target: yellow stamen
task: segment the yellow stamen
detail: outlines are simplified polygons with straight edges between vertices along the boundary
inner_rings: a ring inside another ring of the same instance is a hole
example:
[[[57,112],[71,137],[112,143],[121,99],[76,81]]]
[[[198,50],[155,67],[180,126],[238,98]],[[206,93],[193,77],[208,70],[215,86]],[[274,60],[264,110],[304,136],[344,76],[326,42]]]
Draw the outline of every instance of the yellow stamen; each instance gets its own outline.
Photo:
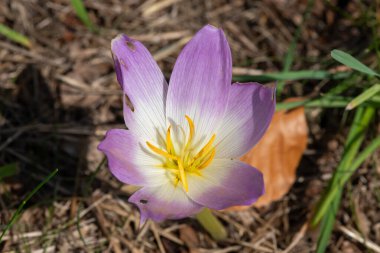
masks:
[[[185,115],[186,120],[188,121],[190,132],[189,138],[186,146],[187,148],[193,138],[195,130],[194,124],[190,117],[187,115]]]
[[[188,174],[201,176],[202,174],[201,170],[209,166],[215,157],[216,151],[214,144],[216,137],[214,133],[207,143],[195,155],[194,137],[195,139],[195,125],[191,118],[187,114],[185,117],[189,126],[189,130],[186,134],[184,128],[180,127],[179,130],[181,130],[183,134],[183,142],[180,143],[180,149],[176,151],[171,138],[171,126],[168,127],[166,134],[166,138],[161,140],[166,143],[163,149],[157,147],[149,142],[145,142],[151,151],[165,158],[161,165],[154,166],[167,170],[174,185],[176,186],[181,182],[183,188],[187,193],[189,189],[187,178]]]
[[[212,147],[212,145],[216,137],[216,136],[214,133],[213,135],[208,142],[202,149],[202,150],[198,152],[199,153],[195,156],[194,160],[196,160],[209,152]]]
[[[178,168],[178,165],[172,161],[168,159],[166,162],[167,163],[156,165],[154,165],[154,167],[159,168],[163,168],[171,171],[172,170],[176,170],[177,172]]]
[[[176,188],[180,180],[177,176],[174,180],[174,185]]]
[[[171,140],[171,127],[170,125],[167,131],[166,138],[166,146],[167,152],[170,154],[175,152],[171,152],[173,151],[173,146]]]
[[[186,192],[188,192],[188,187],[187,180],[185,174],[185,172],[182,162],[181,158],[179,161],[178,159],[178,167],[179,171],[180,179]]]
[[[188,167],[189,163],[190,156],[190,152],[186,153],[186,154],[183,159],[183,163],[184,167]]]
[[[212,161],[215,156],[216,150],[215,152],[215,147],[214,149],[213,147],[212,152],[208,159],[199,166],[198,169],[199,170],[206,168]]]
[[[164,151],[160,149],[148,142],[146,142],[146,143],[151,150],[156,153],[165,157],[169,159],[176,160],[177,160],[179,159],[175,156],[171,155]]]

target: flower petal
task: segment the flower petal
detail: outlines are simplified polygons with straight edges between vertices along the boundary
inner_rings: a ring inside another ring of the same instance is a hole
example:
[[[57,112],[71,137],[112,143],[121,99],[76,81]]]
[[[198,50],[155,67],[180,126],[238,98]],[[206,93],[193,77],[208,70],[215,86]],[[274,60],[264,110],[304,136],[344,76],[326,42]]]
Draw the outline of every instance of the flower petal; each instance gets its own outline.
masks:
[[[111,46],[116,70],[117,78],[124,92],[129,97],[134,109],[134,113],[124,103],[125,111],[124,116],[128,128],[134,133],[146,139],[144,140],[157,141],[157,133],[161,133],[165,131],[166,124],[165,119],[165,112],[167,88],[167,83],[156,62],[146,48],[139,42],[131,39],[125,35],[120,35],[112,41]]]
[[[197,137],[196,142],[200,140],[206,142],[220,125],[222,119],[225,111],[229,88],[231,84],[232,67],[231,62],[231,54],[229,46],[223,31],[212,26],[208,25],[199,31],[185,47],[176,61],[170,81],[167,101],[166,114],[167,118],[170,123],[175,123],[187,129],[187,125],[185,115],[187,115],[193,120]]]
[[[140,225],[144,223],[149,218],[158,222],[167,219],[181,219],[198,213],[202,208],[202,206],[196,203],[187,196],[182,187],[176,186],[168,180],[167,183],[161,186],[155,187],[144,187],[137,191],[129,198],[129,202],[134,203],[139,208],[141,217]]]
[[[236,160],[224,159],[215,159],[210,166],[201,171],[201,176],[193,174],[188,175],[188,183],[189,187],[188,196],[196,202],[203,206],[218,210],[237,205],[250,205],[258,199],[264,192],[264,185],[262,173],[249,165]]]
[[[113,129],[108,131],[104,140],[99,144],[98,149],[103,152],[104,152],[108,160],[108,165],[112,174],[119,180],[124,183],[142,186],[147,185],[161,185],[167,181],[167,170],[155,167],[156,164],[161,164],[159,158],[146,151],[140,143],[138,138],[129,131],[120,129]]]
[[[275,88],[263,86],[257,83],[249,83],[243,84],[237,83],[230,86],[230,94],[226,111],[222,126],[216,135],[217,137],[217,149],[216,158],[237,158],[243,155],[251,149],[261,138],[270,124],[275,108]]]

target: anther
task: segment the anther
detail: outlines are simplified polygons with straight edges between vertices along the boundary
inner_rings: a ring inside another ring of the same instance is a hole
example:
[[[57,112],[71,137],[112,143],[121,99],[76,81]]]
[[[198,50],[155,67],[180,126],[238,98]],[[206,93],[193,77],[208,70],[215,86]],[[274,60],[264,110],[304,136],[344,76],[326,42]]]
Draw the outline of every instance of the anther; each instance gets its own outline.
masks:
[[[169,159],[175,160],[179,160],[178,159],[177,157],[170,154],[160,149],[148,142],[146,142],[146,143],[151,150],[156,153],[165,157]]]
[[[167,131],[166,138],[166,146],[167,152],[171,154],[174,153],[173,146],[171,140],[171,126],[169,126]]]
[[[188,186],[186,177],[185,172],[181,158],[179,161],[178,159],[178,166],[180,179],[183,185],[186,192],[188,192]]]
[[[199,166],[198,169],[200,170],[206,168],[209,164],[210,166],[210,164],[215,156],[216,150],[215,152],[215,147],[214,149],[213,147],[212,152],[208,159]]]
[[[206,154],[207,154],[210,149],[211,148],[214,141],[216,137],[216,136],[214,133],[213,135],[208,142],[202,149],[202,150],[198,152],[199,153],[195,156],[194,160],[196,160]]]
[[[193,138],[195,130],[194,124],[190,117],[187,115],[185,115],[186,120],[187,120],[189,125],[190,135],[188,140],[188,144],[190,143]]]

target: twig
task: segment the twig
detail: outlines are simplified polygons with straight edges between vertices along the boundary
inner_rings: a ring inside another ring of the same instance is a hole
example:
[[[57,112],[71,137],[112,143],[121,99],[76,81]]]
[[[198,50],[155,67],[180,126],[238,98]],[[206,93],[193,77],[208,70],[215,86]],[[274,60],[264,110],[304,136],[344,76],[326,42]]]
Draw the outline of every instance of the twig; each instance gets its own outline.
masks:
[[[159,249],[161,253],[166,253],[165,249],[160,238],[160,236],[157,230],[158,230],[155,223],[153,222],[151,222],[151,226],[150,226],[155,238],[158,245]]]
[[[0,48],[2,47],[20,54],[34,59],[40,62],[41,62],[55,66],[62,66],[62,64],[63,60],[61,59],[52,60],[48,58],[41,56],[40,55],[26,50],[19,47],[14,46],[8,43],[0,41]]]
[[[234,66],[232,71],[233,75],[258,75],[263,74],[263,71],[250,68],[235,67]]]
[[[362,244],[366,247],[374,251],[375,252],[380,253],[380,246],[369,240],[365,238],[356,231],[352,229],[352,230],[349,229],[343,226],[338,226],[338,229],[347,236],[357,241]]]
[[[153,33],[137,35],[130,35],[130,37],[140,41],[154,43],[158,43],[167,40],[177,40],[182,38],[185,36],[187,36],[192,33],[188,30],[184,30],[182,31],[165,32],[161,33]]]
[[[5,142],[0,145],[0,151],[2,150],[11,143],[19,137],[26,129],[21,129],[8,138],[7,139]]]
[[[143,11],[142,16],[145,17],[151,16],[153,14],[161,10],[170,6],[175,3],[182,1],[180,0],[162,0],[164,1],[159,1],[156,3],[151,5]]]
[[[187,36],[176,42],[164,48],[153,54],[154,59],[157,61],[161,60],[174,53],[175,52],[176,52],[192,38],[191,36]]]
[[[306,232],[308,227],[308,223],[304,223],[300,230],[299,230],[293,238],[292,242],[289,245],[282,253],[287,253],[291,251],[300,241],[304,236]]]

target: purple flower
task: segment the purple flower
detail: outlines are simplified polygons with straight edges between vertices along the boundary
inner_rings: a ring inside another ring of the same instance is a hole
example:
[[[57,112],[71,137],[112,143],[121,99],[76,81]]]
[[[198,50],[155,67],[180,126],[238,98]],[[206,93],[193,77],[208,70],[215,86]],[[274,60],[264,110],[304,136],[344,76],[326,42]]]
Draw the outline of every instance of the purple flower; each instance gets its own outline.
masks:
[[[230,48],[223,31],[208,24],[198,32],[182,51],[174,67],[169,86],[159,68],[149,52],[141,43],[121,34],[112,41],[112,49],[118,81],[133,105],[133,111],[127,106],[124,98],[124,118],[129,130],[117,129],[109,130],[98,148],[106,154],[110,170],[114,176],[124,183],[141,186],[128,200],[140,209],[142,224],[148,217],[157,222],[166,219],[177,219],[193,215],[205,207],[218,210],[237,205],[249,205],[256,201],[264,192],[263,176],[258,170],[237,160],[256,144],[265,132],[272,118],[275,109],[274,88],[265,87],[257,83],[235,84],[231,85],[232,65]]]

